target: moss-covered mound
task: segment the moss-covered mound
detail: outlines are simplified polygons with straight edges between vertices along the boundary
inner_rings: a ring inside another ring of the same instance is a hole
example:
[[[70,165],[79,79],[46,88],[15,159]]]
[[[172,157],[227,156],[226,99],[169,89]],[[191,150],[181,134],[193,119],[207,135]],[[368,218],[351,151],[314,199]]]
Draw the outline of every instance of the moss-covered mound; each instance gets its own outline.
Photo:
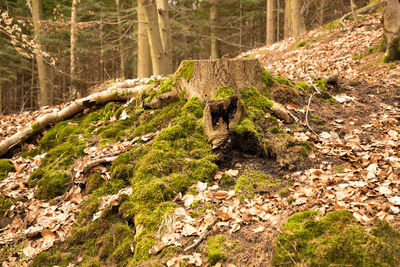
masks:
[[[318,212],[312,211],[307,211],[291,216],[283,227],[281,234],[277,238],[273,262],[275,266],[295,266],[299,265],[314,266],[400,266],[400,233],[394,230],[392,226],[385,222],[378,222],[375,228],[369,232],[360,224],[357,221],[351,213],[346,211],[335,211],[327,214],[321,219],[316,218]]]
[[[0,181],[7,177],[8,173],[10,172],[14,172],[15,170],[14,165],[8,160],[0,160]]]
[[[212,153],[212,147],[204,133],[201,121],[204,105],[196,97],[186,101],[182,100],[171,104],[162,109],[146,110],[133,104],[124,111],[131,117],[124,121],[112,119],[118,117],[119,105],[114,103],[108,105],[98,112],[58,124],[46,133],[40,142],[38,150],[47,153],[41,167],[31,175],[31,184],[38,187],[38,197],[49,198],[62,194],[71,181],[69,173],[76,158],[84,155],[84,148],[89,145],[101,145],[113,141],[131,139],[149,133],[159,131],[155,139],[148,143],[138,143],[129,151],[120,155],[110,168],[112,176],[109,181],[104,181],[98,173],[90,175],[83,193],[88,196],[82,205],[82,211],[79,215],[73,228],[71,236],[63,243],[36,257],[33,266],[49,266],[58,265],[65,266],[67,262],[76,262],[77,258],[82,256],[81,266],[97,266],[115,263],[119,266],[142,265],[153,256],[148,252],[156,240],[156,234],[163,219],[177,207],[171,200],[179,193],[184,193],[192,185],[200,181],[210,183],[218,168],[215,163],[218,157]],[[116,193],[127,186],[132,186],[133,192],[131,196],[120,197],[118,204],[108,207],[97,220],[93,220],[93,214],[98,211],[99,197]],[[165,250],[160,254],[169,253],[178,249],[173,247]],[[67,255],[68,261],[61,255]],[[142,99],[148,97],[143,94]],[[117,234],[122,231],[123,235]]]
[[[200,181],[211,184],[218,167],[219,155],[213,153],[212,146],[204,132],[203,117],[204,104],[196,96],[188,100],[177,100],[160,108],[145,109],[142,103],[154,98],[178,85],[176,75],[162,82],[157,92],[145,93],[127,107],[117,103],[110,103],[99,110],[59,123],[45,133],[36,149],[22,152],[24,156],[29,157],[42,153],[46,154],[40,167],[30,176],[30,186],[37,186],[36,196],[45,199],[56,199],[69,189],[73,182],[71,174],[76,160],[90,153],[85,148],[93,146],[104,147],[115,142],[130,140],[137,140],[130,150],[120,155],[109,167],[112,179],[104,180],[99,173],[90,173],[82,190],[84,197],[81,211],[67,240],[38,255],[33,261],[33,266],[67,266],[70,262],[82,266],[100,266],[104,265],[129,266],[148,266],[154,263],[162,264],[173,255],[182,252],[181,248],[170,246],[155,256],[149,253],[158,236],[163,234],[161,225],[175,209],[177,205],[172,201],[178,193],[185,194],[189,187]],[[243,110],[243,117],[232,133],[245,138],[250,137],[257,140],[257,144],[277,158],[278,151],[282,151],[297,147],[301,150],[304,146],[293,141],[291,136],[282,132],[276,118],[267,115],[273,103],[268,97],[268,88],[278,82],[264,70],[265,89],[260,91],[250,86],[240,91]],[[261,172],[249,172],[237,179],[225,176],[221,182],[228,188],[233,188],[247,196],[266,191],[280,184]],[[207,243],[209,262],[215,262],[225,259],[226,255],[221,236],[217,236]],[[100,197],[111,195],[128,186],[132,188],[132,195],[122,196],[102,212],[99,218],[93,220],[93,215],[99,211]],[[191,76],[192,62],[187,61],[180,70],[182,78],[189,80]],[[235,91],[228,87],[220,87],[215,98],[226,98],[231,96]],[[148,142],[138,137],[150,133],[157,133],[156,137]],[[283,149],[271,148],[278,140],[284,142]],[[198,214],[205,211],[199,207]]]

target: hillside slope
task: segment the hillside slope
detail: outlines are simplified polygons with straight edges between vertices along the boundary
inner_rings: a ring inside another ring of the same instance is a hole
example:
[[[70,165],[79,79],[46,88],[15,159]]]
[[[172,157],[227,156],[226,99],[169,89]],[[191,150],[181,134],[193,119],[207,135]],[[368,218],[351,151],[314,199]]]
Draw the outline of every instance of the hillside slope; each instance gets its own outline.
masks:
[[[321,28],[292,39],[244,53],[241,57],[256,57],[270,73],[263,71],[264,89],[249,87],[239,92],[243,107],[243,119],[233,128],[228,143],[218,148],[213,148],[204,132],[203,119],[204,104],[198,98],[182,99],[157,109],[145,109],[141,104],[174,85],[172,79],[152,80],[157,91],[144,94],[125,103],[109,103],[105,106],[94,106],[68,120],[56,124],[8,153],[9,159],[0,160],[0,260],[4,266],[153,266],[278,266],[346,264],[356,266],[399,266],[400,233],[396,230],[400,223],[400,156],[397,148],[400,143],[399,89],[400,63],[383,64],[379,61],[383,54],[378,49],[381,37],[380,17],[375,14],[364,17],[358,27],[352,28],[351,22],[346,22],[350,31],[329,25],[330,29]],[[1,141],[35,120],[41,114],[61,109],[64,105],[30,113],[1,117]],[[294,122],[286,124],[271,114],[272,99],[291,113]],[[235,92],[234,88],[220,86],[214,100],[229,99]],[[188,82],[193,74],[190,70],[185,78]],[[324,79],[337,73],[338,79]]]

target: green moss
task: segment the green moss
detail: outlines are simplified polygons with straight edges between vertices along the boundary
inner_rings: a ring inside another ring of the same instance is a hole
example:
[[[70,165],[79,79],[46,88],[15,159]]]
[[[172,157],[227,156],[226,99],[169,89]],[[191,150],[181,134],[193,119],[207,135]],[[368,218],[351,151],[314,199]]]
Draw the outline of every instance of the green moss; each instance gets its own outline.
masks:
[[[136,263],[139,262],[149,259],[151,257],[151,253],[150,255],[149,251],[152,247],[156,241],[152,238],[144,238],[136,243],[135,247],[134,256],[134,260]]]
[[[306,90],[310,87],[306,84],[308,83],[304,81],[298,81],[296,82],[295,83],[295,87],[300,89],[304,92],[306,92]]]
[[[3,218],[4,214],[13,204],[13,202],[9,198],[0,195],[0,222]]]
[[[390,58],[389,57],[385,55],[384,57],[383,55],[382,62],[385,63],[389,63],[390,62]]]
[[[41,199],[51,199],[56,197],[64,193],[68,186],[68,183],[72,182],[71,181],[71,179],[69,175],[65,173],[55,173],[49,172],[51,173],[46,173],[46,175],[41,178],[37,183],[38,187],[38,189],[36,192],[36,196]]]
[[[70,253],[60,253],[59,251],[54,253],[51,253],[47,251],[44,251],[35,257],[30,265],[30,266],[37,267],[53,266],[56,265],[66,266],[75,259],[74,255]]]
[[[335,29],[340,27],[340,19],[337,19],[333,21],[328,23],[323,26],[324,29]]]
[[[255,87],[248,87],[247,89],[243,90],[240,91],[240,93],[244,102],[246,106],[255,108],[264,112],[265,112],[270,108],[273,106],[273,102],[267,98],[262,95],[261,94]]]
[[[200,100],[198,97],[194,97],[190,99],[189,99],[187,103],[183,106],[182,111],[186,113],[190,113],[194,115],[198,118],[201,118],[203,115],[204,105]]]
[[[178,79],[180,77],[184,78],[188,83],[193,76],[194,72],[194,61],[192,60],[185,60],[181,62],[181,63],[175,74],[174,74],[176,78],[174,79]]]
[[[299,48],[304,47],[310,44],[309,43],[308,41],[302,41],[300,42],[296,45],[298,49]]]
[[[194,61],[192,60],[186,60],[182,61],[179,67],[175,73],[170,77],[166,79],[162,80],[158,89],[156,90],[151,91],[149,95],[144,101],[148,102],[154,99],[155,97],[171,91],[173,87],[178,87],[180,79],[182,78],[189,82],[192,77],[194,73]]]
[[[268,71],[263,68],[262,70],[263,76],[262,75],[263,80],[265,83],[267,87],[267,88],[273,86],[275,82],[272,76]]]
[[[14,172],[15,170],[14,166],[11,161],[7,160],[0,160],[0,181],[7,177],[8,173],[10,172]]]
[[[315,80],[314,82],[319,89],[324,91],[328,90],[326,88],[327,79],[325,78],[326,79]]]
[[[246,197],[250,198],[254,197],[254,193],[268,192],[273,188],[280,185],[281,183],[280,181],[276,181],[272,180],[272,177],[260,171],[252,171],[246,170],[244,174],[237,179],[235,187],[235,193],[244,193]]]
[[[248,132],[257,133],[256,128],[256,127],[253,122],[249,119],[243,119],[242,121],[241,119],[237,125],[233,127],[232,131],[240,135],[242,135]]]
[[[286,188],[282,189],[279,193],[280,197],[287,197],[289,196],[291,191],[290,190],[289,188]]]
[[[234,185],[235,185],[235,180],[231,175],[227,174],[223,174],[219,182],[220,186],[221,186],[225,188],[229,188]]]
[[[291,87],[295,87],[287,78],[280,76],[274,76],[273,78],[277,83],[286,85]]]
[[[344,170],[346,166],[343,164],[339,165],[337,165],[332,167],[332,171],[336,173],[342,173]]]
[[[207,251],[208,262],[213,265],[220,261],[224,261],[227,257],[227,255],[224,251],[224,247],[226,239],[224,235],[222,234],[218,234],[209,238],[206,243]]]
[[[86,193],[90,194],[91,193],[95,190],[99,188],[104,182],[104,179],[102,178],[100,173],[95,173],[91,175],[88,178],[86,185]]]
[[[214,99],[226,99],[233,96],[235,93],[234,89],[228,86],[224,87],[225,86],[218,86],[218,90],[217,91],[214,95]]]
[[[32,124],[31,127],[32,130],[28,133],[31,135],[34,135],[40,131],[41,129],[41,127],[39,123],[36,122]]]
[[[105,182],[98,173],[89,175],[84,193],[88,195],[82,204],[82,209],[75,222],[69,238],[57,250],[83,256],[81,266],[112,265],[127,266],[128,262],[136,267],[152,257],[148,252],[154,242],[154,237],[164,220],[174,212],[176,205],[172,200],[178,192],[185,193],[188,188],[199,181],[211,182],[218,168],[215,163],[219,157],[212,154],[212,147],[204,133],[202,122],[204,104],[197,98],[193,98],[188,101],[179,101],[157,110],[125,109],[130,116],[129,123],[111,121],[110,118],[117,117],[121,110],[118,104],[108,104],[89,120],[95,120],[97,125],[103,120],[102,126],[96,129],[85,121],[86,117],[73,119],[74,124],[64,122],[46,133],[41,150],[47,153],[40,168],[31,175],[30,182],[31,186],[37,185],[49,191],[46,196],[62,193],[55,190],[53,184],[47,188],[42,184],[53,175],[59,175],[65,178],[69,174],[75,159],[82,156],[87,143],[102,141],[115,141],[115,127],[121,127],[121,131],[133,130],[131,138],[151,132],[160,131],[156,138],[145,143],[140,143],[118,157],[109,169],[113,179]],[[100,196],[114,194],[127,186],[132,186],[133,195],[121,197],[102,212],[100,218],[93,220],[93,216],[98,210]],[[135,237],[128,230],[128,223],[135,226],[137,230]],[[61,260],[53,260],[54,265],[60,265]],[[83,129],[83,125],[93,128],[89,130]],[[134,254],[130,249],[134,246]],[[55,249],[49,251],[54,254]]]
[[[398,266],[400,262],[399,253],[400,245],[400,234],[396,231],[387,223],[382,222],[378,224],[376,228],[369,233],[357,221],[352,214],[346,211],[336,211],[329,213],[320,219],[316,219],[317,212],[313,211],[307,211],[291,216],[283,227],[281,234],[277,238],[273,260],[275,266],[287,265],[293,262],[299,262],[311,266],[330,266],[334,265],[349,266]]]

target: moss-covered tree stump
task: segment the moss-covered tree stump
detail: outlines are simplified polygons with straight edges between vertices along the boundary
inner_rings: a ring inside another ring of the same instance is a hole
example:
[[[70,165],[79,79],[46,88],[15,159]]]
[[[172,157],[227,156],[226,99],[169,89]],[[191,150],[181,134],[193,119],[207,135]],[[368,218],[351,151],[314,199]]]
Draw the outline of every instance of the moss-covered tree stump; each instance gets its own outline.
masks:
[[[250,86],[255,87],[259,90],[265,89],[265,83],[263,79],[263,68],[256,59],[221,59],[219,60],[195,60],[193,66],[193,75],[188,82],[184,81],[181,82],[181,86],[186,89],[186,94],[188,99],[195,96],[199,97],[202,101],[208,101],[214,99],[214,95],[218,91],[219,87],[229,87],[234,89],[236,94],[241,90],[245,89]]]

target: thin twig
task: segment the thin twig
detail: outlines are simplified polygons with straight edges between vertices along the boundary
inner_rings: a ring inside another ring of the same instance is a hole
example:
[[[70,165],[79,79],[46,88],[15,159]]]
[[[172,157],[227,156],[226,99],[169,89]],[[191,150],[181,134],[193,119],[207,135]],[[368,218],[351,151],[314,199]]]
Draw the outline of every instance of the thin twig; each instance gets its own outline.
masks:
[[[277,240],[278,243],[281,247],[288,255],[294,264],[297,265],[297,263],[290,254],[283,246],[280,242],[281,241]]]
[[[198,246],[205,238],[209,233],[211,231],[212,227],[217,221],[217,219],[214,219],[214,220],[210,225],[206,231],[196,240],[195,241],[193,244],[185,248],[184,251],[186,252]]]
[[[311,102],[312,98],[315,93],[312,93],[309,99],[307,107],[305,116],[306,122],[307,127],[315,134],[318,135],[310,126],[308,121],[308,117],[309,109]]]

